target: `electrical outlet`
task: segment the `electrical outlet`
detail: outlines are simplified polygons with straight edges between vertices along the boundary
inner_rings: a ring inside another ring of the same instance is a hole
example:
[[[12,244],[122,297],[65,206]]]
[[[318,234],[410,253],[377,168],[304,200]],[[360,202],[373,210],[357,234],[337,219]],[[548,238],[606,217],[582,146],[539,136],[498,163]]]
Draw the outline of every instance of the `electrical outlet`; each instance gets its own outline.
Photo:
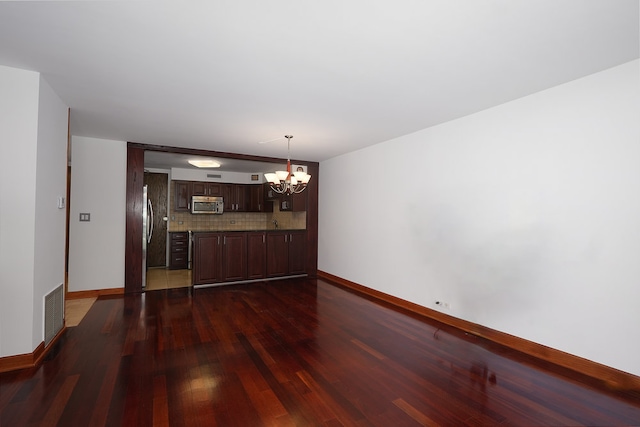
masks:
[[[434,302],[436,305],[445,309],[450,310],[451,308],[450,304],[447,302],[442,301],[438,300]]]

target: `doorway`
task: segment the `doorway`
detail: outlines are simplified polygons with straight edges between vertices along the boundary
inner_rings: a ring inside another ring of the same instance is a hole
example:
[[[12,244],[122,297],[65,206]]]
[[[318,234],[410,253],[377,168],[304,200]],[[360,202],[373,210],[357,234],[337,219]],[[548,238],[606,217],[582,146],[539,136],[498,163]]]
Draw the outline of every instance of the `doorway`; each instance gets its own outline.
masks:
[[[147,185],[147,195],[152,204],[153,210],[153,231],[150,242],[147,247],[147,268],[162,267],[166,267],[167,263],[166,252],[167,254],[167,212],[168,202],[167,198],[168,192],[168,174],[164,173],[160,173],[144,172],[144,185]]]

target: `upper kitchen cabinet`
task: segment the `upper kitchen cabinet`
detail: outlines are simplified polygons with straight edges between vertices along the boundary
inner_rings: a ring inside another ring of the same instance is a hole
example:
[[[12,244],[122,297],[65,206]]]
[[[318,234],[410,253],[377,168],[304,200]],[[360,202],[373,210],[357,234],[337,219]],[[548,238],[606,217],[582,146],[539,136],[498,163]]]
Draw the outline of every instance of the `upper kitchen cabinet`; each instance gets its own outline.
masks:
[[[192,195],[213,196],[223,196],[223,184],[210,182],[192,182]]]
[[[268,183],[263,184],[265,200],[278,204],[280,211],[293,212],[302,212],[307,210],[307,189],[301,193],[290,195],[278,194],[272,189]]]
[[[224,210],[227,212],[233,211],[238,212],[245,212],[247,209],[248,189],[246,184],[222,184],[222,193],[224,204]]]
[[[273,212],[273,203],[265,200],[264,188],[262,184],[251,184],[247,185],[248,189],[248,197],[247,212]]]
[[[306,211],[307,199],[307,194],[306,190],[301,193],[289,195],[281,195],[279,200],[280,206],[280,211],[302,212]]]
[[[174,193],[175,211],[189,211],[192,191],[192,183],[189,181],[174,181]]]

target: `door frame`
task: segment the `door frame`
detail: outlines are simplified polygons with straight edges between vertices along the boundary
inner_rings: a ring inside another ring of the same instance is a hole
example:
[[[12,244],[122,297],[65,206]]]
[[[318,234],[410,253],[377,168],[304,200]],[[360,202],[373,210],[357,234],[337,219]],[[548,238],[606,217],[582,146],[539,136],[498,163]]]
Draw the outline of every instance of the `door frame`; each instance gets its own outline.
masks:
[[[129,294],[142,292],[142,212],[144,176],[144,151],[155,151],[198,156],[207,156],[283,164],[287,159],[222,152],[128,142],[127,147],[126,207],[125,276],[124,291]],[[318,230],[318,197],[319,163],[300,160],[292,160],[293,163],[307,165],[307,171],[312,177],[305,191],[308,192],[306,221],[307,233],[307,247],[306,272],[309,278],[317,278]]]

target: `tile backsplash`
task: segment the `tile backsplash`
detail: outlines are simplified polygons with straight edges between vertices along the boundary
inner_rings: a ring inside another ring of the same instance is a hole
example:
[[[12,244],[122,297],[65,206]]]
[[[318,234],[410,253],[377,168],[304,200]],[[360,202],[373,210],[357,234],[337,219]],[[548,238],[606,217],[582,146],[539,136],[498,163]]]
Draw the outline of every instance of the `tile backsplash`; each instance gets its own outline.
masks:
[[[176,212],[174,209],[175,205],[173,192],[171,192],[169,205],[170,209],[168,227],[168,231],[185,231],[192,230],[196,231],[241,230],[252,230],[275,229],[273,221],[277,220],[279,229],[306,229],[306,212],[283,212],[279,211],[278,203],[274,204],[274,213],[240,212],[226,212],[221,215],[197,214],[181,211]]]

